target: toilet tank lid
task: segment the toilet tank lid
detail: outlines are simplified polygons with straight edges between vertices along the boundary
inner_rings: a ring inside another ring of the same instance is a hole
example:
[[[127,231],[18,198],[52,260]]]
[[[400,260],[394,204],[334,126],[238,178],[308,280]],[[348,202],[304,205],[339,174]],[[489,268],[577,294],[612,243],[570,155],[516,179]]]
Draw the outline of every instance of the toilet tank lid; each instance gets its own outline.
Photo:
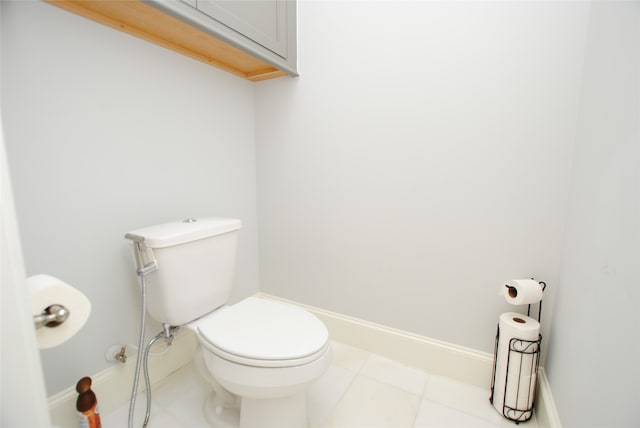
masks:
[[[237,219],[214,217],[201,217],[197,218],[192,218],[179,221],[161,224],[135,230],[124,235],[128,238],[135,239],[143,238],[147,247],[154,248],[161,248],[173,246],[230,232],[237,230],[241,228],[241,221]]]

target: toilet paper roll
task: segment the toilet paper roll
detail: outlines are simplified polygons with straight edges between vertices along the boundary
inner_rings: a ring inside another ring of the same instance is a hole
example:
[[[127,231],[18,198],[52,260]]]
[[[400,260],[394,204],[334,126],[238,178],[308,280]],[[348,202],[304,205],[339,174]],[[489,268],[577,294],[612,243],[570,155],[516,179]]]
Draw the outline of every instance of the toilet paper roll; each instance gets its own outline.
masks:
[[[63,305],[69,312],[69,317],[62,323],[54,327],[43,326],[35,330],[39,348],[44,349],[54,347],[61,344],[69,339],[79,331],[86,322],[91,311],[91,303],[83,293],[60,280],[48,275],[35,275],[27,279],[27,285],[30,291],[31,309],[33,315],[41,314],[47,308],[52,305]]]
[[[537,363],[539,356],[539,340],[540,323],[534,319],[515,312],[502,313],[499,319],[499,335],[496,353],[496,363],[493,398],[493,405],[499,413],[511,419],[518,420],[527,420],[521,418],[526,415],[526,411],[532,407],[535,393]],[[522,352],[509,352],[510,347]]]
[[[506,281],[502,288],[502,294],[507,302],[513,305],[520,305],[536,303],[542,300],[543,294],[543,289],[539,282],[531,279],[522,279],[518,280],[512,280]]]

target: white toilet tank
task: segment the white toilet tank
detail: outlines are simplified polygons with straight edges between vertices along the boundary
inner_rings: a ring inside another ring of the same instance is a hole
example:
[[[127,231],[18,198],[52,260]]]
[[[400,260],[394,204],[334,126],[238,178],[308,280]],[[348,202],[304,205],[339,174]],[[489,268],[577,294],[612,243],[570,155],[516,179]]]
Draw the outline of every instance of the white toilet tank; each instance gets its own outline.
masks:
[[[132,231],[127,236],[142,237],[147,248],[157,262],[158,270],[146,276],[147,304],[147,312],[157,321],[175,326],[183,325],[212,311],[227,302],[233,283],[234,278],[238,231],[241,227],[241,220],[225,218],[198,218],[158,225]]]

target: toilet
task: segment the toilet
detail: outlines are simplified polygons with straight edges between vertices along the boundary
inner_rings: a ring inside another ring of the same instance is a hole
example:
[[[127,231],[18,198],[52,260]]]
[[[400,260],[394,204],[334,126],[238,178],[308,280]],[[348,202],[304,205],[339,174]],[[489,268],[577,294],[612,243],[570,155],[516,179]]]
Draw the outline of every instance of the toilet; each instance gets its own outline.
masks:
[[[238,234],[241,227],[240,219],[214,218],[191,219],[139,229],[126,234],[144,254],[136,256],[157,263],[157,270],[146,277],[147,312],[153,319],[169,326],[182,326],[194,332],[199,344],[194,359],[201,375],[211,383],[213,391],[203,408],[206,418],[213,426],[251,428],[300,428],[307,427],[306,392],[310,384],[324,374],[329,367],[332,355],[327,328],[317,317],[302,308],[282,302],[253,296],[232,305],[226,304],[233,285]]]

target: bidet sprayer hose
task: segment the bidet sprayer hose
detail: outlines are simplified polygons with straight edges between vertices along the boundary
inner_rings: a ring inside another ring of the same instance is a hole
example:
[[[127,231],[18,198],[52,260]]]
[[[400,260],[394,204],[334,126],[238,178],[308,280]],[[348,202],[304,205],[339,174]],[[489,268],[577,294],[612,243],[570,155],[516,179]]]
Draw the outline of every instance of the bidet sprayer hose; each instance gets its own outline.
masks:
[[[133,419],[135,408],[135,404],[139,379],[140,367],[142,360],[144,341],[144,336],[146,320],[146,282],[144,273],[140,273],[140,269],[138,269],[139,279],[140,277],[141,299],[141,315],[138,348],[135,371],[131,397],[128,418],[128,428],[133,428]]]

